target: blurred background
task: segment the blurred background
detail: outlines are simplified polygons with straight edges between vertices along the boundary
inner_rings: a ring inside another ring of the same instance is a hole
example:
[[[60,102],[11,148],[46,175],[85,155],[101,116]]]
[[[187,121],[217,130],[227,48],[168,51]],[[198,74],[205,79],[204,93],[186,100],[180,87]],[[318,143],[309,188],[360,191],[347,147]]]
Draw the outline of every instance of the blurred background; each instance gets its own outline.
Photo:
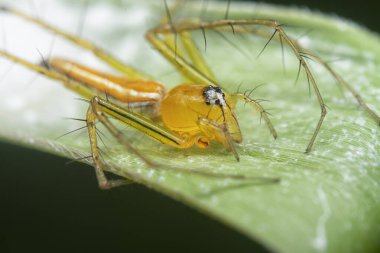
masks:
[[[206,251],[267,252],[264,248],[225,226],[179,203],[139,185],[114,189],[110,191],[102,191],[97,188],[95,175],[91,166],[75,163],[67,164],[68,160],[47,154],[0,142],[0,204],[0,252],[19,252],[28,250],[51,251],[76,251],[83,250],[95,252],[144,251],[162,249],[173,251]],[[340,1],[297,0],[289,1],[273,0],[264,2],[289,6],[302,6],[328,14],[337,15],[354,21],[374,31],[380,32],[377,1]]]
[[[378,32],[380,31],[379,18],[380,3],[378,1],[366,0],[361,1],[347,0],[324,1],[316,0],[291,0],[251,1],[247,0],[247,2],[262,2],[282,5],[287,6],[291,6],[306,7],[312,10],[318,11],[322,12],[326,14],[335,15],[354,21],[374,31]]]

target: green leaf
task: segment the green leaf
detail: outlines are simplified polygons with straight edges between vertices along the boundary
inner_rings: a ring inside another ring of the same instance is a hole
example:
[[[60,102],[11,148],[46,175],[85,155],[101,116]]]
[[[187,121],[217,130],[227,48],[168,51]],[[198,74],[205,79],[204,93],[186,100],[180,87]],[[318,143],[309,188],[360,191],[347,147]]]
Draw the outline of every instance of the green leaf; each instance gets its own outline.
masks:
[[[242,161],[237,162],[232,155],[217,144],[205,149],[178,150],[155,143],[133,130],[125,128],[125,134],[130,137],[131,143],[149,157],[164,164],[212,172],[282,179],[280,183],[247,182],[230,179],[218,179],[177,171],[156,170],[147,167],[137,158],[127,153],[123,147],[110,137],[105,139],[107,170],[147,186],[186,204],[228,225],[276,252],[375,252],[379,250],[380,222],[380,142],[378,125],[358,106],[353,97],[344,90],[343,94],[332,78],[322,67],[310,62],[315,77],[328,108],[328,113],[312,152],[308,155],[303,152],[314,130],[320,114],[320,109],[313,92],[309,95],[307,81],[303,74],[294,86],[299,64],[286,46],[283,69],[280,43],[271,42],[259,59],[255,58],[265,45],[266,40],[227,33],[227,40],[215,33],[207,31],[207,50],[203,54],[225,88],[232,92],[238,90],[251,90],[259,84],[266,83],[252,93],[252,97],[271,100],[262,104],[273,114],[271,118],[280,136],[273,142],[265,125],[260,123],[260,117],[247,106],[238,105],[237,113],[244,136],[244,142],[236,148]],[[78,122],[62,119],[66,117],[84,118],[87,104],[71,98],[78,98],[58,84],[14,65],[10,68],[9,62],[1,61],[5,75],[2,79],[0,107],[0,139],[73,159],[89,156],[88,138],[85,129],[57,139],[57,137],[81,126]],[[285,26],[286,31],[295,38],[300,37],[300,43],[325,59],[361,94],[370,107],[379,113],[380,90],[379,83],[380,41],[378,36],[350,22],[303,10],[260,5],[235,3],[231,6],[230,18],[246,18],[255,17],[276,19]],[[94,2],[88,7],[83,36],[92,40],[121,58],[172,87],[181,81],[172,68],[143,38],[144,31],[158,23],[165,12],[163,6],[152,1],[142,4],[124,3],[121,9],[118,2]],[[96,67],[108,69],[89,54],[37,29],[41,35],[20,39],[22,29],[33,29],[31,26],[7,16],[5,22],[7,50],[36,62],[41,58],[35,47],[44,55],[59,55],[72,58]],[[43,17],[74,33],[78,30],[79,19],[66,19],[67,15],[81,17],[81,5],[56,2],[45,8],[50,8]],[[226,5],[220,2],[211,2],[208,8],[207,19],[224,18]],[[198,2],[187,5],[188,13],[180,14],[199,17],[202,9]],[[200,32],[194,35],[200,49],[204,51],[204,36]],[[20,2],[20,9],[28,5]]]

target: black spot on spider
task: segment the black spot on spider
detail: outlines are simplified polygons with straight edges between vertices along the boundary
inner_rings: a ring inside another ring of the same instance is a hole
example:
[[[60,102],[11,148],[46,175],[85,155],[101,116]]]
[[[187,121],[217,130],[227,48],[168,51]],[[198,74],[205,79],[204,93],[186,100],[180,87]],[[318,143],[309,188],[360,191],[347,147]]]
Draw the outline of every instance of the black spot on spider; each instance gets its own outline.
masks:
[[[208,105],[225,105],[226,103],[225,99],[225,95],[221,88],[213,86],[207,86],[209,87],[205,87],[203,91],[203,96],[205,99],[205,103]]]

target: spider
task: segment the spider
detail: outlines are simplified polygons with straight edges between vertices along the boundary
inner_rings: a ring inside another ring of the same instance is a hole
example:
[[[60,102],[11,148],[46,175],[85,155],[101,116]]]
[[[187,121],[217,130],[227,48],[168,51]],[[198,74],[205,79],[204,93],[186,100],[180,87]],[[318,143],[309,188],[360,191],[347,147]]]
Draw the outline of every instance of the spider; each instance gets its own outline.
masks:
[[[160,25],[146,32],[146,38],[189,82],[180,84],[169,90],[161,83],[151,79],[143,73],[127,65],[86,39],[80,38],[59,29],[39,19],[9,7],[1,6],[1,11],[20,17],[72,42],[78,46],[90,51],[100,59],[122,73],[121,77],[102,72],[64,58],[54,58],[44,59],[41,64],[34,64],[0,49],[1,56],[48,77],[62,82],[64,86],[80,95],[89,101],[86,120],[94,166],[100,188],[105,189],[125,184],[125,180],[107,180],[103,170],[104,164],[100,158],[95,123],[100,122],[130,152],[137,156],[151,167],[163,166],[148,158],[130,144],[124,134],[116,128],[109,118],[114,118],[160,143],[177,148],[188,148],[195,145],[204,149],[213,141],[222,144],[239,162],[239,155],[234,145],[242,142],[242,136],[237,117],[234,112],[238,100],[250,104],[263,118],[272,136],[276,139],[277,133],[266,111],[260,103],[241,92],[229,93],[222,88],[196,46],[190,31],[199,30],[205,35],[205,30],[214,30],[223,32],[246,33],[268,38],[267,45],[273,38],[289,47],[299,62],[299,71],[303,69],[320,105],[321,113],[313,134],[306,148],[306,153],[311,151],[327,112],[325,103],[313,75],[305,58],[310,58],[324,66],[340,84],[352,93],[361,106],[379,123],[380,117],[368,107],[359,94],[337,73],[324,61],[309,50],[302,47],[298,42],[287,35],[283,26],[274,20],[266,19],[247,19],[241,20],[225,19],[213,21],[186,20],[174,23],[171,18],[169,9],[166,4],[167,16]],[[135,105],[149,108],[150,115],[142,115],[129,109]],[[263,27],[272,29],[272,33],[256,28]],[[151,119],[159,118],[161,122]]]

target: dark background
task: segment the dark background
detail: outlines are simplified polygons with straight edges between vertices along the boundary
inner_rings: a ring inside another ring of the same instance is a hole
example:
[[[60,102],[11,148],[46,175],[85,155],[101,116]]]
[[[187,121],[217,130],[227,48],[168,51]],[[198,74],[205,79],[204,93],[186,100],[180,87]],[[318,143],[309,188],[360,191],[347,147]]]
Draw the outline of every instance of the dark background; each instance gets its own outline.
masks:
[[[270,3],[288,6],[304,6],[309,8],[313,10],[317,10],[327,14],[338,15],[338,16],[352,20],[374,31],[379,32],[380,30],[380,2],[376,0],[364,0],[360,1],[346,0],[291,0],[287,1],[281,0],[273,0],[269,1],[256,1],[261,2]],[[247,2],[255,2],[251,1],[247,0]]]
[[[223,252],[266,252],[263,248],[240,234],[189,208],[166,197],[138,185],[106,191],[98,190],[93,169],[89,166],[78,164],[66,164],[67,160],[46,154],[0,142],[0,252],[47,251],[90,251],[94,252],[145,251],[195,251],[199,252],[215,250]],[[267,2],[285,5],[309,6],[309,8],[351,19],[375,31],[380,31],[378,13],[380,9],[374,1],[291,1],[272,0]]]

